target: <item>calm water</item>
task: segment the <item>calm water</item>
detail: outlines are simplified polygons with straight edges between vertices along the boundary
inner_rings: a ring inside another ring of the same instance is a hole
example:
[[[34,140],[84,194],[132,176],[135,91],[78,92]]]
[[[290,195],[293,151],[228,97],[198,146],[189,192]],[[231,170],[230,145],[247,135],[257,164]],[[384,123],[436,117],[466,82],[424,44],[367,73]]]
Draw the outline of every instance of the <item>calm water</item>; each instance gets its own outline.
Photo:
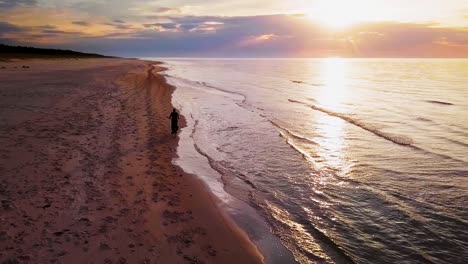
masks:
[[[177,87],[173,101],[188,120],[188,127],[183,130],[185,144],[191,144],[204,159],[185,164],[213,169],[221,176],[211,182],[221,182],[225,192],[253,207],[268,224],[273,234],[291,251],[300,263],[468,263],[468,99],[468,60],[336,59],[310,60],[167,60],[169,81]]]

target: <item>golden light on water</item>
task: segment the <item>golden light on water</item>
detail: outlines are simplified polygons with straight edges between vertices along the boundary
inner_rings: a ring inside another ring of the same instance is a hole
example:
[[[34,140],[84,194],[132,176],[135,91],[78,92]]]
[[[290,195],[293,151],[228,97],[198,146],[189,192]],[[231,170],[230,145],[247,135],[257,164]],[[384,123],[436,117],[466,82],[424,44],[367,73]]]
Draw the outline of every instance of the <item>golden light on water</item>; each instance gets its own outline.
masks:
[[[317,101],[320,102],[320,108],[336,113],[344,113],[341,105],[348,93],[348,89],[346,76],[347,68],[347,61],[340,58],[328,58],[321,61],[321,73],[324,86],[321,88],[320,92],[316,97]],[[324,113],[319,115],[316,121],[317,125],[317,129],[316,133],[322,136],[318,142],[321,146],[322,152],[319,156],[324,157],[330,167],[339,168],[344,166],[344,128],[345,122],[339,118]]]
[[[335,111],[340,106],[342,101],[348,92],[347,90],[346,77],[346,61],[341,58],[328,58],[323,60],[322,60],[320,68],[321,68],[321,73],[324,85],[319,96],[319,100],[320,104],[324,106],[328,109]]]

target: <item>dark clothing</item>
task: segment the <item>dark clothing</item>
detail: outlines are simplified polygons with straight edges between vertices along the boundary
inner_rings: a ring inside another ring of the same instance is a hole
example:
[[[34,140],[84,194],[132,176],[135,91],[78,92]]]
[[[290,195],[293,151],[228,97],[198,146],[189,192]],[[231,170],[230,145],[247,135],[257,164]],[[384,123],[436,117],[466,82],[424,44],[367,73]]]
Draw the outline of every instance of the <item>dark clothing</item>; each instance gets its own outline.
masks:
[[[176,112],[172,112],[169,117],[171,120],[171,126],[172,134],[177,134],[178,128],[178,124],[179,114]]]

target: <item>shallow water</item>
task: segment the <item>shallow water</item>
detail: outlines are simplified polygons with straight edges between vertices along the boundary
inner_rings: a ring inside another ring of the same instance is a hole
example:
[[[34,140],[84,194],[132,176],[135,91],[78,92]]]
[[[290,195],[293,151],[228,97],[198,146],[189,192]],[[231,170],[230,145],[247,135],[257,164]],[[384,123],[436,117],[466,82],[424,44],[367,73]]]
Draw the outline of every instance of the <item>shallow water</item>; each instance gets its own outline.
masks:
[[[192,166],[192,172],[211,170],[217,173],[210,181],[221,183],[225,192],[255,209],[268,224],[273,232],[301,263],[464,263],[468,258],[468,185],[468,60],[414,59],[306,59],[302,60],[164,60],[169,69],[166,73],[170,82],[175,85],[174,102],[189,121],[185,139],[204,159],[186,161],[185,170]],[[179,163],[184,164],[183,154]],[[274,257],[267,260],[274,263]]]

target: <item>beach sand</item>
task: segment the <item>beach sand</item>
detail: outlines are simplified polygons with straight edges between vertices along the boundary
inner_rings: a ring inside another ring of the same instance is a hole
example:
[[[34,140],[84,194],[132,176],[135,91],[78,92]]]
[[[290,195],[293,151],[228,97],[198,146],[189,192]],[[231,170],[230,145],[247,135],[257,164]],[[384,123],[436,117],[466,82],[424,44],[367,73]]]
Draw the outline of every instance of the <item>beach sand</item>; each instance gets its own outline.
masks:
[[[186,174],[171,162],[175,156],[178,138],[170,135],[168,115],[172,109],[171,96],[173,90],[157,72],[162,69],[151,67],[150,62],[120,59],[42,59],[0,62],[0,263],[240,263],[261,263],[263,259],[246,235],[218,208],[214,197],[196,176]]]

